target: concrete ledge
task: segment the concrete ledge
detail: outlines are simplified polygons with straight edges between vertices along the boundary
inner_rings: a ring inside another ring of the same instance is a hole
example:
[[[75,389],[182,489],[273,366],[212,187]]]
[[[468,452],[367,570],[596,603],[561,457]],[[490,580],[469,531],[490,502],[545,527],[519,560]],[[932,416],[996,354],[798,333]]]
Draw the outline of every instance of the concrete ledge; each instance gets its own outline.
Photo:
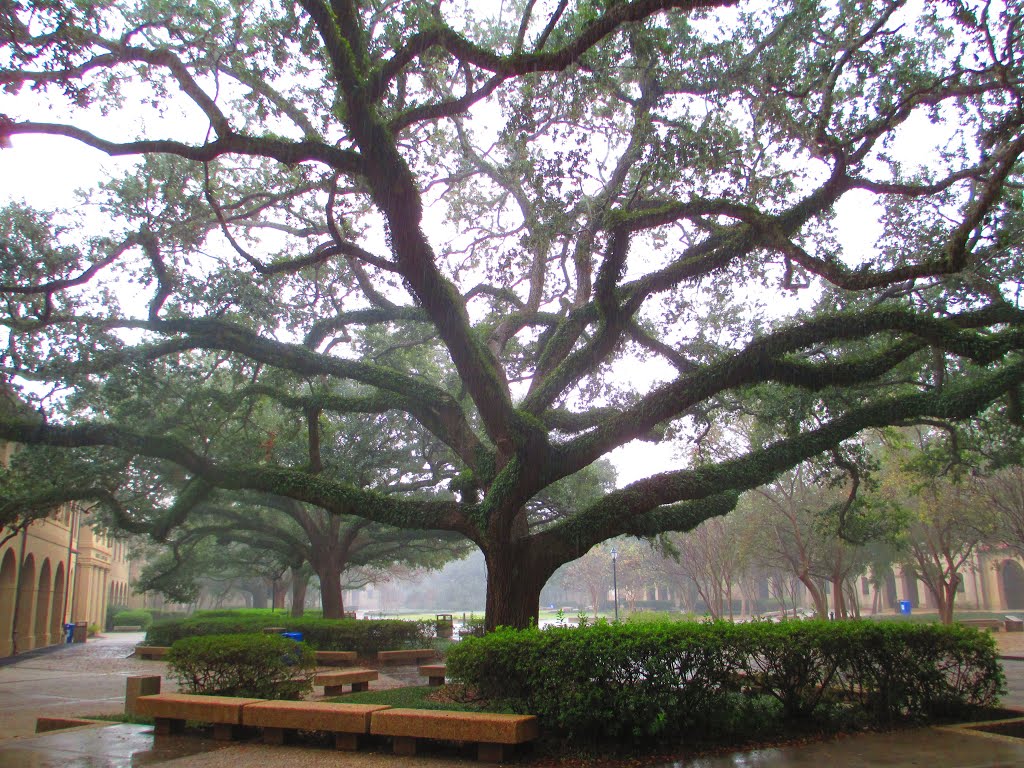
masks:
[[[158,735],[181,733],[187,720],[213,724],[214,728],[214,738],[218,740],[232,740],[235,736],[236,727],[241,725],[243,708],[248,705],[262,701],[262,699],[219,696],[208,696],[178,693],[164,693],[156,695],[142,696],[136,699],[135,710],[136,714],[154,717],[155,731]]]
[[[342,666],[348,664],[354,664],[357,660],[357,653],[353,651],[315,651],[316,662],[320,665],[327,666]]]
[[[441,686],[445,684],[446,672],[446,665],[442,664],[437,664],[433,665],[421,665],[418,670],[420,675],[428,678],[428,684],[431,686]]]
[[[161,678],[158,674],[149,676],[130,676],[126,678],[125,704],[124,709],[125,714],[131,715],[135,714],[136,703],[139,697],[143,696],[160,694],[161,690]]]
[[[242,711],[242,725],[262,727],[264,743],[283,744],[295,730],[310,730],[332,732],[335,737],[336,749],[357,750],[359,737],[369,733],[372,712],[390,708],[386,705],[367,705],[326,702],[282,701],[265,701],[245,706]]]
[[[377,657],[378,661],[384,664],[393,663],[417,663],[422,659],[435,659],[437,655],[435,649],[412,649],[409,650],[377,651]]]
[[[478,759],[486,761],[500,761],[505,759],[506,753],[505,747],[535,740],[539,734],[539,726],[536,716],[469,712],[422,710],[397,708],[374,712],[371,717],[371,735],[392,736],[395,754],[408,755],[415,754],[417,738],[426,738],[438,740],[478,742]]]
[[[1003,621],[995,619],[965,619],[956,621],[961,625],[978,629],[984,629],[992,631],[999,631],[1004,629],[1004,625]]]
[[[378,670],[363,668],[354,668],[341,671],[324,672],[316,674],[314,678],[314,684],[324,686],[326,696],[338,695],[344,692],[344,685],[351,684],[353,692],[364,691],[368,690],[370,682],[378,679],[379,675]]]
[[[148,660],[156,660],[163,659],[169,651],[171,647],[161,646],[140,646],[135,646],[135,656]]]
[[[59,730],[87,726],[107,726],[112,724],[108,721],[63,717],[38,717],[36,721],[35,733],[42,733]]]

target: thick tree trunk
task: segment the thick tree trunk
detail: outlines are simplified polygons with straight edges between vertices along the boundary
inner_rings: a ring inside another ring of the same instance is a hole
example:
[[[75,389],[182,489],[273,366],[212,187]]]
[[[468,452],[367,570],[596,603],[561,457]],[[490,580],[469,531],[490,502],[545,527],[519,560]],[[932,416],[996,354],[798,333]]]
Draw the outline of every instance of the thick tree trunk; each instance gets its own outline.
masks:
[[[946,625],[951,625],[953,621],[954,605],[960,580],[959,575],[954,573],[948,582],[943,584],[943,599],[939,607],[940,617],[940,621]]]
[[[282,579],[274,579],[272,587],[272,607],[276,610],[283,610],[285,607],[285,603],[287,591],[287,585]]]
[[[843,592],[843,581],[841,575],[833,574],[832,587],[833,585],[833,610],[836,619],[844,619],[848,617],[845,601],[845,596]]]
[[[335,619],[343,618],[344,614],[343,596],[341,586],[341,569],[329,566],[317,570],[320,581],[321,596],[324,618]]]
[[[827,602],[821,589],[811,576],[803,574],[798,577],[810,594],[812,598],[818,618],[823,619],[827,618]]]
[[[265,609],[269,607],[268,590],[265,585],[254,585],[249,591],[251,598],[251,607],[254,609]]]
[[[304,614],[308,584],[308,576],[300,571],[292,570],[292,593],[291,616],[296,617],[300,617]]]
[[[485,631],[490,631],[499,626],[509,626],[517,628],[525,628],[536,625],[539,619],[539,606],[540,592],[553,570],[542,570],[528,564],[528,558],[516,558],[513,547],[509,546],[498,552],[484,552],[487,566],[487,581]]]

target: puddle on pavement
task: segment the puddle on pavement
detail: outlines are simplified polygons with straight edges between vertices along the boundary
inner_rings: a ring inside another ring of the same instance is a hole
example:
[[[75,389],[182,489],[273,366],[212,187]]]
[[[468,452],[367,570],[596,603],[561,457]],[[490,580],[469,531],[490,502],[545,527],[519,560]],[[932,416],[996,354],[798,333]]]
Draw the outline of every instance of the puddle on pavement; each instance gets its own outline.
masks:
[[[86,728],[50,732],[33,738],[21,739],[0,746],[0,764],[5,768],[131,768],[147,766],[182,757],[225,748],[233,744],[189,735],[154,738],[151,726],[126,725]]]

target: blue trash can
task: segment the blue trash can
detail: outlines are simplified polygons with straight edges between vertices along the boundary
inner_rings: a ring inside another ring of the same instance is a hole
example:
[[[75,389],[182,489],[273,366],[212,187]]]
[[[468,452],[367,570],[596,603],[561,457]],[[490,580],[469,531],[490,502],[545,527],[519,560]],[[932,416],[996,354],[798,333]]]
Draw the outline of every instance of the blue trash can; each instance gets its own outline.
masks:
[[[284,655],[282,660],[285,665],[290,666],[295,666],[300,662],[300,657],[297,653],[289,652]],[[303,642],[303,634],[300,632],[282,632],[280,636],[299,642]]]
[[[905,600],[901,600],[899,603],[899,613],[903,615],[910,615],[912,611],[912,606],[911,601]]]
[[[64,623],[64,628],[66,636],[66,643],[72,643],[75,625],[74,623]]]

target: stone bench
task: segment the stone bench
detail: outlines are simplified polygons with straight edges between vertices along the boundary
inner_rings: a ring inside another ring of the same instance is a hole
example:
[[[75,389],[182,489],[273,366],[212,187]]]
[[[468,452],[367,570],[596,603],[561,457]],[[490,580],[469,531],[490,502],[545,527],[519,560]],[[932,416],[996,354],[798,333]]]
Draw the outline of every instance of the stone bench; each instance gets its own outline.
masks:
[[[353,651],[321,651],[317,650],[315,654],[317,664],[324,666],[340,666],[355,663],[357,659],[357,653]]]
[[[154,717],[156,735],[166,735],[182,732],[186,721],[193,721],[213,724],[213,738],[220,740],[231,740],[235,735],[237,728],[242,725],[242,713],[245,706],[263,701],[261,699],[223,696],[210,696],[180,693],[163,693],[140,697],[135,701],[135,714]]]
[[[433,649],[414,649],[408,650],[377,651],[377,657],[378,661],[383,664],[395,663],[393,664],[408,663],[412,664],[419,663],[421,659],[427,659],[432,660],[436,658],[436,651]]]
[[[317,673],[314,678],[314,684],[324,686],[324,696],[331,696],[343,694],[344,685],[351,684],[351,692],[367,691],[370,682],[378,679],[378,673],[375,669],[353,668],[342,671]]]
[[[169,651],[171,647],[163,646],[140,646],[135,646],[135,656],[147,660],[159,660],[164,658]]]
[[[961,625],[978,629],[982,629],[996,631],[1002,630],[1004,626],[1002,621],[995,619],[964,619],[958,621]]]
[[[112,631],[117,632],[137,632],[142,630],[144,628],[140,625],[117,625],[112,627]]]
[[[392,737],[394,753],[398,755],[415,755],[417,739],[422,738],[447,741],[474,742],[478,744],[478,760],[498,763],[504,760],[508,747],[534,740],[540,735],[537,718],[532,715],[520,715],[393,708],[374,712],[371,717],[370,734]]]
[[[371,714],[389,707],[385,705],[368,705],[325,702],[291,701],[262,701],[244,706],[242,710],[242,726],[261,727],[264,744],[284,744],[288,736],[299,730],[324,731],[334,734],[335,748],[341,750],[356,750],[359,745],[359,739],[370,732]]]
[[[433,665],[423,665],[419,666],[419,674],[428,678],[428,685],[433,686],[441,686],[445,684],[446,670],[446,665],[442,664],[437,664]]]

